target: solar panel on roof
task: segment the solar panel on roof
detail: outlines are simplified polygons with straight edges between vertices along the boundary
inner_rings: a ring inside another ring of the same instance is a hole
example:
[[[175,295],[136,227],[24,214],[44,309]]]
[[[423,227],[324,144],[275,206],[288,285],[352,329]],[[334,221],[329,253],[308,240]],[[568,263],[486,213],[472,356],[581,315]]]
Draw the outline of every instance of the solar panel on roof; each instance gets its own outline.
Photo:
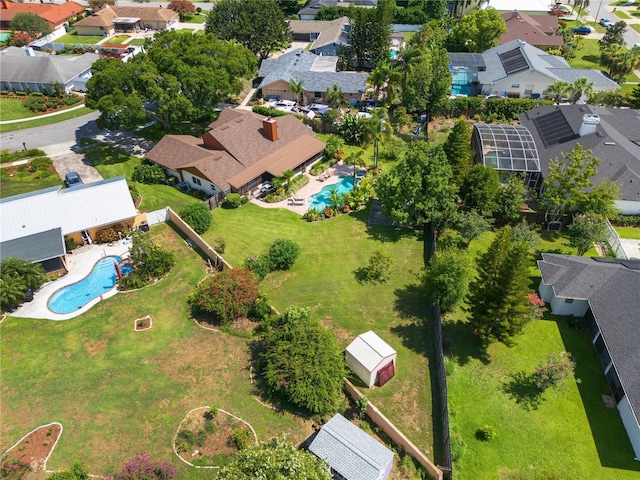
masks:
[[[544,144],[547,148],[551,146],[566,142],[574,139],[578,137],[574,132],[561,110],[557,110],[542,116],[534,118],[533,121]]]
[[[519,47],[515,49],[498,55],[508,76],[528,69],[529,66]]]

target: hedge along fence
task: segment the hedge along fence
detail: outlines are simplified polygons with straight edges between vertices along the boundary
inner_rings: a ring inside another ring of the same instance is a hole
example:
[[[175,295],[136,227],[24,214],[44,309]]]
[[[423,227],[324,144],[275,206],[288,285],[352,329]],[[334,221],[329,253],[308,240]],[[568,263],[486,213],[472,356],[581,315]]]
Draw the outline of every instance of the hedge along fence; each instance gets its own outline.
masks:
[[[387,419],[375,405],[368,401],[366,411],[367,415],[372,421],[376,425],[383,430],[388,437],[397,445],[401,446],[405,452],[415,459],[424,468],[425,468],[431,477],[437,480],[444,480],[443,472],[427,457],[396,427]],[[355,402],[364,396],[349,380],[345,378],[345,390]]]
[[[230,269],[233,267],[219,254],[176,213],[169,207],[167,207],[168,220],[169,220],[197,246],[198,246],[213,263],[218,269]]]

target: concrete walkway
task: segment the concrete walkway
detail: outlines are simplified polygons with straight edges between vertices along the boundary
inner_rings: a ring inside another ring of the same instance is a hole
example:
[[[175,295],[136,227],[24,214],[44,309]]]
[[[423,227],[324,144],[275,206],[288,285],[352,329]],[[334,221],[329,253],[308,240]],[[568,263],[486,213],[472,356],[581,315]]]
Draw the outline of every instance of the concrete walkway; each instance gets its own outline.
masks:
[[[0,125],[11,124],[29,121],[36,120],[43,118],[54,116],[80,109],[85,107],[84,103],[73,107],[60,110],[50,113],[36,116],[32,117],[10,120],[0,121]]]

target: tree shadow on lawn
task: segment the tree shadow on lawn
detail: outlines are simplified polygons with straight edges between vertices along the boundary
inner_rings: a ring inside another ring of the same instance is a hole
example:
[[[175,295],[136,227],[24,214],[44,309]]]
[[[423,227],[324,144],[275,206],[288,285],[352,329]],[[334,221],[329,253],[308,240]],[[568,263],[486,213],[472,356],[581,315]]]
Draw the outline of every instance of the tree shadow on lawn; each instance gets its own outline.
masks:
[[[90,164],[94,166],[103,165],[113,165],[121,163],[125,163],[131,160],[131,155],[119,149],[106,144],[98,144],[85,149],[85,155]]]
[[[504,384],[502,388],[503,392],[505,393],[519,405],[523,407],[526,411],[536,410],[543,400],[542,392],[536,384],[536,378],[534,373],[529,374],[523,370],[512,375],[510,381]]]
[[[369,223],[370,214],[372,206],[372,199],[367,203],[367,207],[361,210],[352,212],[349,215],[353,218],[365,224],[366,226],[366,232],[371,239],[383,242],[394,243],[406,238],[417,238],[418,241],[422,241],[422,235],[421,231],[406,227],[391,226],[383,225],[374,225]]]
[[[575,359],[575,377],[581,380],[577,385],[597,450],[601,466],[640,472],[640,462],[634,461],[634,452],[623,425],[617,408],[608,408],[604,402],[602,395],[611,395],[611,391],[607,384],[596,352],[591,342],[589,333],[587,328],[575,328],[571,326],[577,324],[575,320],[568,317],[554,317],[553,319],[557,324],[566,351],[570,352]],[[584,320],[579,320],[580,326],[584,325]]]
[[[463,366],[467,364],[472,359],[479,360],[482,364],[487,365],[490,363],[490,358],[487,353],[486,349],[474,333],[474,328],[471,322],[460,320],[454,321],[450,320],[448,321],[443,321],[442,327],[443,331],[443,347],[445,356],[453,358],[458,365]]]

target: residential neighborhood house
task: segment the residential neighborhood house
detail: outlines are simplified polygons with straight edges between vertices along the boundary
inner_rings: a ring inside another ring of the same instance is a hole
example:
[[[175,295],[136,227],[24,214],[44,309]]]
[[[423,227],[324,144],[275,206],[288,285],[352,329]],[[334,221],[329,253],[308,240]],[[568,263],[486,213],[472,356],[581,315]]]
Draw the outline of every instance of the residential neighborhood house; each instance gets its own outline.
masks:
[[[315,20],[315,17],[320,9],[324,7],[334,7],[336,6],[347,7],[351,6],[369,8],[373,8],[377,6],[379,0],[353,0],[349,1],[331,0],[308,0],[303,8],[298,11],[299,18],[304,21]]]
[[[0,30],[11,30],[11,22],[17,13],[27,13],[34,14],[48,22],[53,30],[63,27],[70,19],[74,18],[78,15],[84,13],[85,7],[73,1],[58,4],[47,2],[31,3],[11,2],[7,0],[0,0]]]
[[[30,91],[35,92],[52,91],[52,84],[56,83],[68,93],[75,90],[80,91],[86,90],[86,83],[91,76],[91,66],[100,56],[94,53],[86,53],[80,56],[58,55],[52,55],[29,48],[7,47],[0,54],[0,90],[13,91]]]
[[[321,158],[325,144],[316,138],[314,132],[291,114],[275,118],[265,118],[244,110],[224,109],[217,120],[210,125],[210,130],[200,138],[187,135],[165,135],[146,156],[149,161],[164,168],[168,174],[187,184],[191,188],[205,192],[207,196],[216,196],[221,201],[226,193],[233,192],[253,197],[259,193],[259,186],[289,169],[300,173]]]
[[[338,413],[331,418],[320,430],[309,445],[309,451],[329,465],[336,479],[349,480],[385,480],[390,474],[393,462],[394,453],[344,417]]]
[[[298,94],[290,90],[290,81],[302,81],[304,104],[315,103],[327,103],[327,89],[332,89],[335,84],[341,89],[344,101],[354,104],[364,99],[366,90],[368,74],[359,72],[336,72],[338,57],[317,55],[302,49],[296,49],[281,56],[274,60],[266,59],[262,61],[258,75],[262,80],[258,87],[262,90],[263,97],[276,97],[280,99],[299,101]]]
[[[544,253],[538,263],[542,279],[539,286],[539,292],[542,299],[549,304],[553,315],[582,317],[597,353],[608,384],[635,453],[636,460],[640,460],[640,346],[640,260],[626,260],[607,258],[586,257]]]
[[[348,45],[348,17],[342,17],[332,21],[315,21],[292,20],[288,22],[292,33],[292,40],[299,42],[310,42],[311,44],[309,51],[317,55],[337,56],[339,47]]]
[[[543,98],[547,95],[547,89],[552,83],[561,80],[571,84],[580,78],[585,77],[592,82],[594,92],[613,91],[620,89],[619,85],[605,75],[602,71],[593,69],[572,69],[563,57],[548,54],[520,39],[516,39],[485,51],[481,54],[467,53],[450,54],[450,69],[453,73],[454,85],[456,84],[456,73],[468,73],[468,90],[486,95],[496,95],[508,97]],[[482,59],[482,65],[478,65],[478,54]],[[464,87],[465,83],[458,80],[459,85]]]
[[[596,185],[605,180],[611,180],[620,187],[619,198],[616,202],[616,207],[625,215],[640,215],[640,110],[596,107],[591,105],[549,105],[539,107],[522,113],[519,117],[520,122],[531,134],[535,143],[540,161],[542,180],[548,176],[550,161],[556,158],[561,159],[561,153],[567,153],[578,144],[591,151],[600,161],[594,181]]]
[[[545,14],[550,10],[552,5],[555,5],[555,0],[519,0],[515,2],[512,0],[485,0],[477,1],[476,1],[481,9],[493,8],[501,13],[506,12],[511,12],[516,5],[518,10],[529,15],[540,15]],[[460,2],[463,3],[473,3],[471,2]]]
[[[545,51],[551,48],[561,48],[564,44],[564,37],[556,34],[558,30],[558,17],[555,15],[550,15],[546,13],[539,15],[530,15],[514,10],[512,12],[500,14],[505,22],[507,29],[498,43],[502,45],[516,39],[522,40],[535,47]]]
[[[160,7],[116,6],[105,5],[102,9],[74,24],[78,35],[107,36],[116,32],[131,33],[147,29],[154,30],[162,30],[174,28],[179,19],[179,14],[172,10]]]
[[[0,217],[2,224],[0,231],[0,258],[15,257],[28,261],[41,263],[47,272],[67,270],[65,241],[73,241],[77,244],[92,243],[99,231],[118,224],[128,229],[134,229],[146,220],[146,214],[137,214],[125,177],[114,178],[71,188],[53,187],[24,194],[0,199]]]

